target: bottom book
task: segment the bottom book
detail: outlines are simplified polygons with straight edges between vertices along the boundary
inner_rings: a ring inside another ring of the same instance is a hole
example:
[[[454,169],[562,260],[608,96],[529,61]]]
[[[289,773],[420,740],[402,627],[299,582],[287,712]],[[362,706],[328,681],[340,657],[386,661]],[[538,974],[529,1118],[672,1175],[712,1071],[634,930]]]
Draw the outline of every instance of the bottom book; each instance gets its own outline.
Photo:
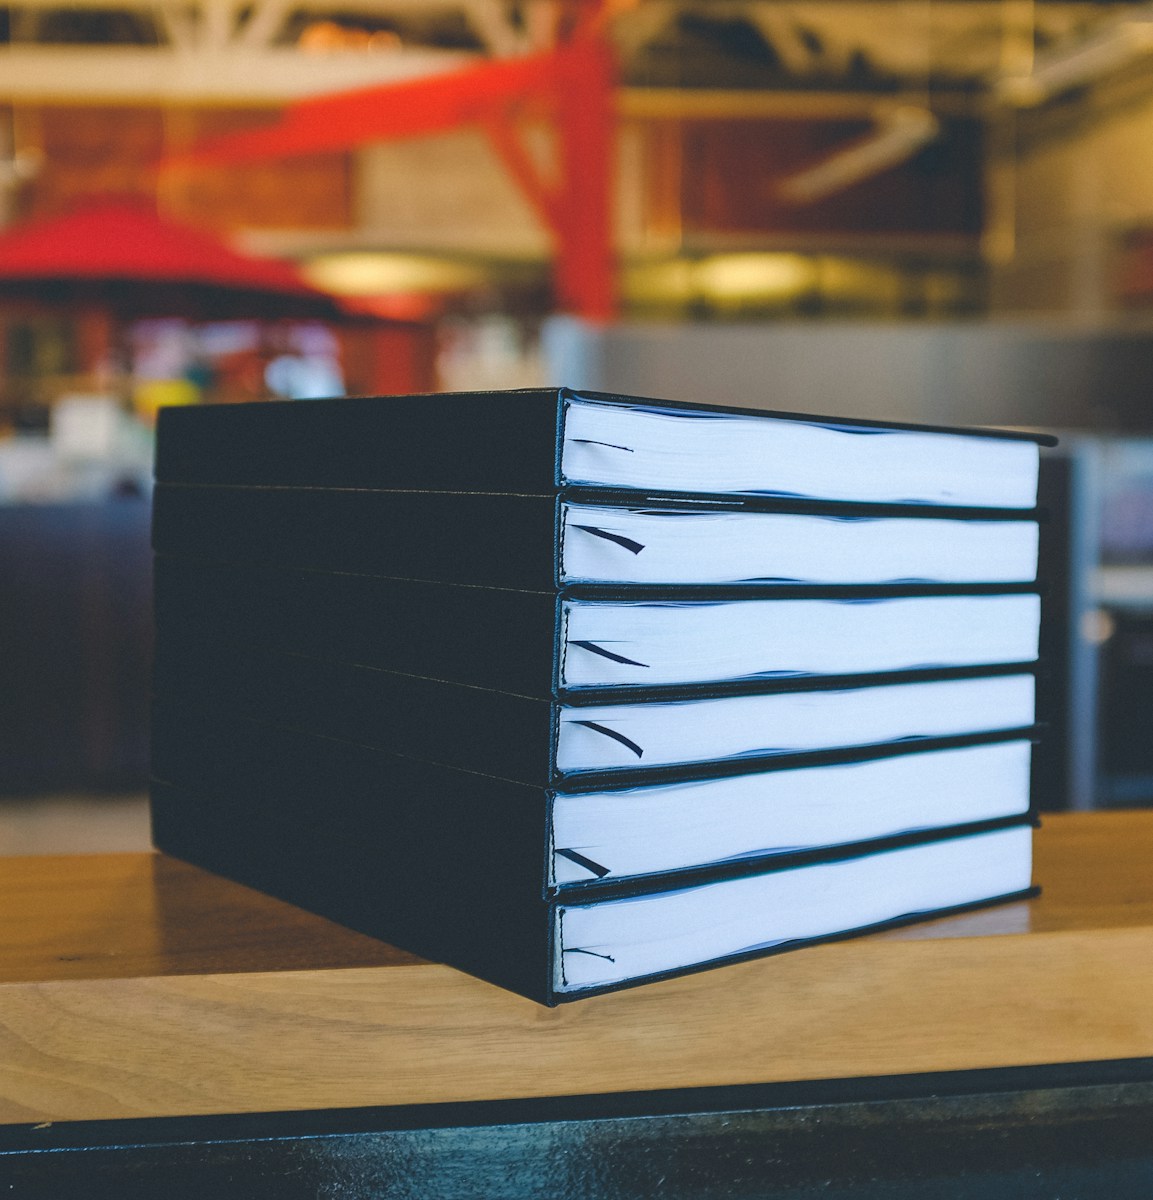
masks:
[[[579,905],[557,905],[555,919],[555,948],[552,985],[557,995],[574,994],[668,974],[696,966],[804,944],[952,910],[1027,891],[1031,875],[1031,828],[1018,826],[900,847],[855,853],[851,856],[775,869],[754,876],[716,881],[686,888]]]
[[[345,741],[247,720],[193,720],[157,706],[153,804],[154,839],[160,849],[427,957],[448,963],[540,1002],[553,1004],[708,967],[1029,894],[1032,829],[1025,815],[978,828],[921,830],[904,837],[719,865],[707,871],[549,891],[546,816],[539,789],[418,761]]]

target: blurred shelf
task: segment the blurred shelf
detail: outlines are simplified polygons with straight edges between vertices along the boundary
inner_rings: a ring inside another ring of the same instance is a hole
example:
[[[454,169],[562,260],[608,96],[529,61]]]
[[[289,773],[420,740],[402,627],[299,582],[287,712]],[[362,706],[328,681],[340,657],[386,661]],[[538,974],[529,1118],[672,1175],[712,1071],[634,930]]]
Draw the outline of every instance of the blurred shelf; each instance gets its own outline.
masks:
[[[1153,566],[1132,566],[1113,565],[1097,567],[1092,574],[1091,595],[1096,603],[1108,607],[1153,609]]]

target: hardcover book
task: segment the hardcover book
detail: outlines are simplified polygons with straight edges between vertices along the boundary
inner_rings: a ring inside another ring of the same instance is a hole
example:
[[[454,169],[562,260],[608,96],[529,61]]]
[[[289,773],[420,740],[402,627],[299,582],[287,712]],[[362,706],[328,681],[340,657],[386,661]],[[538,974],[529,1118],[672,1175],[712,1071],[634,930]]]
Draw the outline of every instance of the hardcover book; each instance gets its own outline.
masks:
[[[553,1004],[691,970],[1029,893],[1028,742],[998,744],[1003,762],[964,761],[953,749],[906,755],[908,787],[890,809],[853,825],[884,783],[864,776],[873,765],[886,775],[898,760],[859,760],[824,782],[818,769],[797,786],[797,775],[717,780],[715,793],[683,796],[637,838],[628,830],[630,800],[662,808],[666,798],[639,790],[608,799],[616,826],[602,824],[595,809],[575,828],[543,789],[435,765],[268,723],[190,714],[179,709],[172,718],[157,714],[153,832],[159,848],[437,961],[444,961],[542,1003]],[[674,825],[687,802],[697,821],[709,823],[718,790],[737,817],[714,813],[721,837],[694,848],[690,834]],[[795,836],[824,837],[813,812],[804,809],[824,795],[833,844],[789,846]],[[904,834],[843,844],[842,836],[903,828]],[[931,786],[954,773],[956,789],[937,796]],[[730,783],[744,781],[750,795],[723,795]],[[778,822],[773,809],[793,814]]]
[[[449,586],[355,574],[256,568],[158,555],[154,572],[156,621],[162,639],[189,646],[195,654],[254,648],[335,660],[401,674],[538,696],[630,690],[677,689],[692,685],[749,690],[771,683],[905,672],[964,673],[980,667],[1034,664],[1038,655],[1040,596],[1034,591],[993,589],[910,592],[914,589],[780,589],[650,595],[637,591],[612,598],[485,587]]]
[[[526,392],[263,404],[161,413],[155,515],[157,641],[153,807],[157,846],[548,1003],[1023,892],[1029,888],[1029,784],[1039,628],[1037,440],[1030,437],[735,410],[545,389]]]
[[[682,403],[549,388],[518,391],[165,409],[155,467],[159,483],[548,495],[561,488],[633,489],[679,493],[818,499],[860,503],[1031,510],[1036,504],[1038,469],[1037,443],[1055,440],[1000,431],[963,430]]]
[[[175,647],[158,635],[153,692],[190,712],[209,711],[264,720],[432,762],[544,787],[615,779],[627,783],[707,772],[748,770],[786,756],[816,755],[847,748],[883,748],[940,739],[1030,736],[1034,731],[1036,682],[1033,673],[991,673],[946,679],[899,680],[718,695],[687,688],[663,697],[600,697],[579,703],[448,683],[300,655],[234,649],[217,657],[205,646]]]
[[[153,536],[157,553],[240,563],[483,586],[539,590],[648,586],[706,587],[785,585],[913,585],[1030,584],[1037,573],[1038,524],[1033,514],[919,507],[906,516],[894,508],[801,506],[778,500],[674,498],[669,494],[627,498],[607,493],[593,503],[589,492],[525,496],[319,488],[159,483],[155,489]]]

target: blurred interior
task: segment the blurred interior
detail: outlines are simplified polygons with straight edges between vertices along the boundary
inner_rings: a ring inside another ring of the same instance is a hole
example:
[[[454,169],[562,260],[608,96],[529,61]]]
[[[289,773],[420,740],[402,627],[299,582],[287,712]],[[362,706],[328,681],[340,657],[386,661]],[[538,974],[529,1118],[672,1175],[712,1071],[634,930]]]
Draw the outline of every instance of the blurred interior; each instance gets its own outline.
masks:
[[[0,627],[4,735],[0,743],[0,853],[144,847],[149,645],[148,503],[153,420],[160,405],[558,384],[795,411],[1053,430],[1063,439],[1046,462],[1049,734],[1038,785],[1042,808],[1153,806],[1153,4],[1057,0],[253,0],[94,0],[76,7],[26,0],[0,9]],[[208,249],[158,279],[128,263],[111,280],[99,252],[133,237],[70,221],[103,205],[159,224],[158,237],[200,236],[253,264],[254,277],[203,278]],[[581,71],[557,55],[580,34],[608,51]],[[259,273],[268,258],[294,269],[294,284]]]

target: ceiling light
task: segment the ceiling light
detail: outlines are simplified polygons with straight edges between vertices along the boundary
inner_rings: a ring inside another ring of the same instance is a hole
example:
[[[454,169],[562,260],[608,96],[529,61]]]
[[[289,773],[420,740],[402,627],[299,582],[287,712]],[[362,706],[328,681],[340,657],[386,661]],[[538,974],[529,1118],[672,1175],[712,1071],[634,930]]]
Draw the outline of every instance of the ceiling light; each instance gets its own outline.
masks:
[[[321,54],[335,53],[343,51],[398,51],[403,47],[398,33],[387,30],[372,30],[350,27],[331,20],[310,21],[300,33],[296,44],[299,49],[308,53]]]
[[[392,294],[438,293],[467,291],[483,284],[485,277],[481,267],[428,256],[363,252],[322,255],[309,260],[301,269],[309,282],[323,290],[346,296],[380,296]]]
[[[698,263],[695,272],[695,282],[700,289],[715,299],[729,300],[782,298],[793,295],[812,283],[812,263],[802,255],[782,253],[717,254]]]

